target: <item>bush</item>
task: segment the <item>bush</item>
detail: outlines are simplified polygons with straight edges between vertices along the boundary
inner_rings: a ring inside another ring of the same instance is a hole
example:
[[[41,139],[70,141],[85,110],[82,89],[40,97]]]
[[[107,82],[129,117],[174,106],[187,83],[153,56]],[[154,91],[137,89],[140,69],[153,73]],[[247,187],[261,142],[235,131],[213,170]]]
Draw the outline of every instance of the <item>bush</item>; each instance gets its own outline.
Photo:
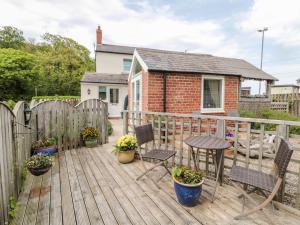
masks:
[[[56,96],[36,96],[32,97],[32,100],[80,100],[80,96],[58,96],[54,95]]]
[[[108,131],[108,135],[111,136],[113,132],[113,129],[112,124],[109,120],[108,122],[108,126],[107,127]]]
[[[256,114],[253,112],[245,111],[241,111],[240,114],[241,117],[255,118],[259,118],[277,120],[297,121],[300,121],[300,117],[294,116],[286,112],[275,111],[270,109],[264,109],[260,111],[259,110]],[[300,134],[300,127],[298,126],[290,126],[289,129],[291,134]],[[267,124],[266,126],[266,130],[269,131],[275,131],[276,129],[276,125],[274,124]],[[258,129],[260,128],[260,124],[258,123],[254,123],[250,126],[254,129]]]
[[[6,103],[8,107],[12,110],[13,110],[16,104],[16,102],[10,99],[9,99]]]

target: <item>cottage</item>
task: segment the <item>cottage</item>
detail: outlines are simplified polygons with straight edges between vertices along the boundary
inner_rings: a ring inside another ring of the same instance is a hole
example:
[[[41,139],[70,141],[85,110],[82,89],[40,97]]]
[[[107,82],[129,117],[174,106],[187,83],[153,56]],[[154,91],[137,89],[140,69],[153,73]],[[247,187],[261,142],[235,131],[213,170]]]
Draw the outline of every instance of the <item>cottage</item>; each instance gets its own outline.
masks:
[[[121,115],[121,111],[123,110],[124,102],[128,92],[128,75],[130,70],[134,48],[134,47],[115,45],[108,44],[104,44],[102,40],[102,31],[99,25],[96,31],[96,36],[97,44],[95,49],[95,53],[96,73],[85,73],[81,81],[81,101],[92,99],[101,99],[108,103],[108,112],[110,118],[119,118]]]
[[[227,115],[233,112],[237,112],[240,97],[241,83],[244,79],[263,80],[267,81],[267,92],[269,95],[270,89],[270,85],[277,79],[252,65],[244,60],[239,59],[219,57],[203,54],[193,54],[181,52],[157,50],[141,48],[137,48],[134,53],[132,66],[129,76],[129,109],[134,110],[164,112],[185,113],[203,113]]]

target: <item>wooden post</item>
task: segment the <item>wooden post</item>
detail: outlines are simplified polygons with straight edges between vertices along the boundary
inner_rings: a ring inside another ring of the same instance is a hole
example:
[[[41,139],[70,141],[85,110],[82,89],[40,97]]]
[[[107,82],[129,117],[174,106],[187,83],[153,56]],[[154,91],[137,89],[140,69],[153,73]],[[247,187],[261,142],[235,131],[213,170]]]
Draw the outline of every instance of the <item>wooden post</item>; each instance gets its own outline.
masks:
[[[286,125],[279,125],[278,129],[278,133],[280,137],[286,140],[288,140],[288,126]],[[279,202],[282,202],[284,197],[285,190],[286,176],[284,176],[282,182],[280,189],[279,189],[277,198]],[[300,194],[298,193],[296,193],[296,196]]]
[[[123,135],[129,134],[128,133],[128,112],[127,111],[123,111],[123,115],[122,113],[123,117]]]

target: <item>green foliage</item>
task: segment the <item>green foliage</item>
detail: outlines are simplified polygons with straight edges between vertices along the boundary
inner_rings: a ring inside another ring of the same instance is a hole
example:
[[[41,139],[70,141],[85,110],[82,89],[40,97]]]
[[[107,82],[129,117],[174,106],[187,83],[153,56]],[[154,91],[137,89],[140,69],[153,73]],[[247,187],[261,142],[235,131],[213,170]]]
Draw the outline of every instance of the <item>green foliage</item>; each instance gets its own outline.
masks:
[[[82,132],[83,138],[85,140],[94,139],[98,137],[99,137],[99,133],[97,129],[93,127],[87,127],[85,128],[84,128]]]
[[[76,96],[80,94],[80,79],[85,72],[94,70],[94,60],[90,58],[90,54],[88,49],[69,38],[64,37],[47,33],[42,36],[42,41],[38,43],[31,42],[24,39],[22,32],[12,27],[1,27],[0,32],[0,102],[8,99],[21,100],[29,100],[34,95],[36,90],[38,95],[59,95],[64,96],[69,95]]]
[[[13,110],[16,104],[16,102],[10,99],[6,102],[5,102],[8,107],[12,110]]]
[[[286,112],[275,111],[270,109],[264,109],[260,111],[259,110],[256,114],[253,112],[245,111],[241,111],[240,114],[241,117],[254,118],[259,118],[277,120],[297,121],[300,121],[300,117],[294,116]],[[300,134],[300,127],[298,126],[290,126],[289,130],[291,134]],[[267,124],[266,126],[266,130],[269,131],[275,131],[276,129],[276,125],[272,124]],[[253,123],[252,126],[253,129],[258,129],[260,128],[260,124],[258,123]]]
[[[21,191],[25,190],[24,189],[24,186],[25,182],[28,172],[26,165],[24,164],[22,168],[21,179]]]
[[[36,58],[34,55],[18,50],[12,49],[8,49],[0,48],[0,100],[5,101],[3,100],[12,99],[18,100],[21,99],[28,99],[28,95],[29,96],[33,94],[33,88],[34,84],[37,79],[37,73],[35,72],[36,64]]]
[[[176,166],[172,168],[172,175],[178,182],[186,184],[197,184],[203,181],[203,176],[201,172],[196,170],[193,170],[183,166],[182,167],[178,167]]]
[[[0,48],[11,48],[18,49],[22,48],[25,44],[25,39],[23,36],[23,32],[20,30],[14,27],[8,26],[4,26],[0,28]]]
[[[36,96],[32,97],[32,100],[80,100],[80,96],[61,96],[55,95],[53,96]]]
[[[16,217],[17,211],[17,202],[15,198],[11,196],[9,199],[9,209],[8,213],[9,217],[9,221],[8,223],[9,225],[11,221]]]
[[[125,135],[121,137],[117,140],[117,142],[115,146],[114,152],[125,151],[135,150],[137,147],[137,140],[134,136],[130,135]]]
[[[32,144],[32,149],[39,149],[55,145],[56,143],[56,139],[54,138],[43,138],[43,139],[36,141]]]
[[[109,120],[108,122],[108,126],[107,127],[108,131],[108,135],[111,136],[113,132],[113,129],[112,124]]]
[[[44,154],[38,154],[31,156],[26,162],[26,167],[29,169],[35,169],[47,167],[47,166],[52,165],[53,160],[52,157]]]

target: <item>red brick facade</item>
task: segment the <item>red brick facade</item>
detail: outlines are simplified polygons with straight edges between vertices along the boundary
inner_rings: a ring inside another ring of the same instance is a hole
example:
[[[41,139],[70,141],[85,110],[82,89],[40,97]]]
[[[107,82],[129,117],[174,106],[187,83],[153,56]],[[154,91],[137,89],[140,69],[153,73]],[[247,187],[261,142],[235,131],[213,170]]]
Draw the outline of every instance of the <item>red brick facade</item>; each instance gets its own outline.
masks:
[[[202,76],[198,74],[191,74],[169,73],[168,72],[166,82],[167,90],[166,105],[166,111],[174,113],[186,113],[199,112],[201,104],[201,84]],[[156,72],[146,72],[142,71],[142,111],[163,112],[163,77],[162,73]],[[238,109],[238,98],[239,78],[235,76],[225,76],[225,89],[224,108],[225,112],[234,111]],[[129,101],[130,99],[130,81],[129,83]]]

